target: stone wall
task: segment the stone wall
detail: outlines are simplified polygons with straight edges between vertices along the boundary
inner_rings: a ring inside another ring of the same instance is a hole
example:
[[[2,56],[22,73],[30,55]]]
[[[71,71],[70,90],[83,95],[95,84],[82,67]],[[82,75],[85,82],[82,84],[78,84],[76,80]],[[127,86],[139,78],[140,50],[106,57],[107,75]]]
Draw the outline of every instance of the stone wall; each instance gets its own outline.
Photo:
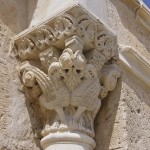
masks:
[[[120,44],[133,46],[140,54],[149,60],[150,52],[150,44],[149,39],[150,41],[149,32],[139,21],[135,20],[135,14],[129,10],[127,6],[119,0],[108,0],[107,2],[108,6],[108,10],[109,14],[108,13],[110,26],[112,29],[112,30],[116,32],[118,39],[118,43]]]
[[[136,81],[132,75],[123,71],[122,76],[115,90],[109,94],[107,98],[105,98],[102,102],[102,107],[98,115],[97,116],[95,123],[96,137],[97,145],[98,145],[96,149],[99,150],[105,150],[109,149],[112,150],[117,149],[126,150],[124,149],[133,150],[139,150],[143,149],[145,150],[149,148],[150,147],[149,142],[149,134],[150,130],[149,128],[150,122],[149,124],[150,113],[149,115],[150,107],[149,109],[150,103],[150,95],[148,92],[149,87],[143,87],[142,83],[137,83],[140,81]]]
[[[11,30],[6,27],[3,22],[0,22],[0,66],[1,70],[0,75],[0,149],[3,150],[25,150],[34,149],[38,150],[39,149],[38,138],[34,137],[34,127],[36,131],[36,127],[33,125],[37,122],[34,119],[34,115],[30,109],[30,108],[26,102],[25,99],[24,95],[20,92],[21,86],[16,68],[17,68],[17,62],[16,58],[12,55],[8,55],[9,53],[9,48],[11,37],[14,36],[14,35]],[[26,109],[29,108],[29,110]]]
[[[0,6],[0,20],[13,32],[18,34],[19,33],[27,28],[30,24],[31,20],[32,20],[34,11],[36,7],[37,0],[31,0],[33,1],[27,0],[0,0],[1,5]]]
[[[150,125],[149,121],[150,117],[150,100],[149,87],[146,87],[142,82],[137,79],[127,70],[120,63],[120,67],[122,70],[122,76],[115,90],[116,91],[111,92],[109,96],[102,101],[102,107],[99,113],[95,122],[95,129],[97,134],[96,136],[97,146],[96,150],[108,150],[108,149],[112,150],[116,149],[123,150],[139,150],[143,149],[146,150],[150,148],[149,140],[150,140],[149,133],[150,135]],[[147,59],[149,59],[150,55],[149,31],[144,28],[139,22],[135,20],[134,14],[127,8],[125,4],[118,0],[111,0],[107,2],[108,6],[109,18],[109,22],[112,29],[116,32],[118,39],[119,44],[129,45],[135,47],[137,52],[139,53]]]
[[[38,120],[35,119],[35,115],[30,104],[26,100],[21,91],[21,84],[18,78],[18,74],[16,70],[18,63],[12,52],[8,57],[10,40],[15,34],[23,30],[28,26],[33,14],[30,3],[25,4],[26,1],[21,1],[22,4],[16,0],[8,1],[0,0],[1,3],[0,8],[0,66],[1,70],[0,75],[0,137],[0,150],[39,150],[40,148],[39,143],[40,137],[37,133],[36,129],[40,127],[37,126]],[[102,102],[102,106],[97,116],[95,123],[96,138],[97,145],[96,150],[112,150],[116,149],[125,150],[146,150],[150,148],[149,139],[150,141],[150,125],[149,121],[150,117],[150,95],[148,92],[149,87],[147,87],[139,81],[120,64],[122,71],[122,75],[115,90],[108,95]],[[138,52],[146,58],[149,59],[150,45],[149,33],[139,22],[135,21],[134,16],[125,5],[119,0],[107,0],[110,27],[117,33],[119,44],[129,45],[134,47]],[[35,7],[36,0],[31,4]],[[24,11],[28,9],[29,15]]]
[[[1,5],[0,6],[0,19],[11,31],[15,33],[19,33],[20,32],[26,28],[26,6],[25,8],[26,4],[26,1],[14,0],[0,0]]]

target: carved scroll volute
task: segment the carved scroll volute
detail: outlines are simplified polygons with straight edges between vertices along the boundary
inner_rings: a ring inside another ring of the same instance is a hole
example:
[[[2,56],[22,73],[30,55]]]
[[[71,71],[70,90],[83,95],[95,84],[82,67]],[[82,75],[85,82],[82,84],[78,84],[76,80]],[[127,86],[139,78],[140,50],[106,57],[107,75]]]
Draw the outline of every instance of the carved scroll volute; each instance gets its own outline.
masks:
[[[20,74],[21,80],[25,88],[25,94],[27,97],[32,99],[32,104],[35,101],[39,103],[41,113],[43,117],[42,118],[43,128],[41,133],[44,138],[51,134],[56,133],[80,133],[87,136],[92,139],[95,136],[93,123],[96,115],[101,106],[101,101],[108,93],[114,89],[117,83],[117,80],[120,76],[120,71],[115,63],[113,59],[116,53],[115,37],[102,26],[88,15],[82,12],[82,15],[76,18],[71,15],[66,13],[63,15],[49,22],[52,26],[44,25],[37,28],[26,36],[18,40],[18,38],[14,44],[22,61],[29,60],[22,63],[20,67]],[[23,41],[20,45],[19,41]]]

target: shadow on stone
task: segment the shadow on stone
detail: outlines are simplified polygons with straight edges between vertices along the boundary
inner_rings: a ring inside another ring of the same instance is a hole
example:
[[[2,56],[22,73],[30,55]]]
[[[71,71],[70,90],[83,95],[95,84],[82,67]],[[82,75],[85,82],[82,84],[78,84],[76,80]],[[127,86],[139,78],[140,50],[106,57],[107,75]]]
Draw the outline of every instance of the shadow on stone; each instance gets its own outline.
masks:
[[[108,150],[110,145],[112,134],[115,122],[116,114],[117,114],[118,106],[120,98],[121,89],[122,85],[122,81],[120,78],[116,87],[113,92],[110,92],[106,98],[102,100],[102,105],[100,111],[99,111],[97,116],[95,120],[95,131],[96,135],[95,137],[96,143],[97,145],[96,150]]]
[[[41,120],[41,116],[39,107],[40,107],[38,103],[38,99],[36,102],[35,99],[33,103],[32,104],[28,98],[26,98],[26,106],[29,114],[31,126],[32,126],[32,130],[34,137],[34,141],[36,145],[39,149],[40,150],[42,150],[42,148],[40,144],[40,141],[42,137],[41,134],[42,124]]]

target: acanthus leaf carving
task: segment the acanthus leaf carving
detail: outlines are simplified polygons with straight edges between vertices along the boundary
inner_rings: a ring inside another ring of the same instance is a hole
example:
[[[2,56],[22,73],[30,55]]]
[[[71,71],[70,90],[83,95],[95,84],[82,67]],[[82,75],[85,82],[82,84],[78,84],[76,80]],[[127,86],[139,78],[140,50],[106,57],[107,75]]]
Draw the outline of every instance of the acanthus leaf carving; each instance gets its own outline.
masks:
[[[44,137],[50,133],[59,132],[80,132],[87,135],[92,138],[95,136],[93,123],[97,113],[101,106],[101,101],[108,93],[114,89],[117,83],[117,80],[120,76],[120,71],[117,66],[114,59],[117,49],[116,37],[102,24],[81,10],[80,15],[81,16],[73,15],[72,11],[68,11],[51,20],[43,25],[41,25],[25,35],[22,36],[14,41],[14,45],[16,46],[19,56],[23,61],[28,59],[28,62],[22,63],[20,67],[20,74],[22,83],[26,87],[25,94],[34,99],[39,103],[43,116],[43,129],[41,133]],[[33,65],[36,63],[30,63],[31,60],[33,62],[38,61],[38,65]]]
[[[78,35],[79,35],[87,41],[89,42],[93,42],[95,37],[95,35],[97,28],[96,23],[92,21],[88,15],[83,15],[81,16],[77,19],[78,25],[77,31]]]

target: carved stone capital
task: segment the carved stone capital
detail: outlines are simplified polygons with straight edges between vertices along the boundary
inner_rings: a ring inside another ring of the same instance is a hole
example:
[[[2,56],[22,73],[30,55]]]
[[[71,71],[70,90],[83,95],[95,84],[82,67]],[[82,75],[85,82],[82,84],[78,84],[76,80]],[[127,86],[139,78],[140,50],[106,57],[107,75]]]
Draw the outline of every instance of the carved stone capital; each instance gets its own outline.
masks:
[[[51,143],[65,140],[62,142],[69,142],[71,138],[76,143],[86,143],[86,138],[88,142],[90,148],[84,148],[88,150],[93,149],[95,146],[93,139],[95,135],[94,130],[94,125],[93,125],[95,117],[100,108],[102,99],[107,96],[108,92],[113,90],[117,84],[117,80],[120,76],[120,71],[115,63],[118,57],[118,53],[117,51],[118,47],[116,37],[108,27],[92,16],[79,6],[75,6],[37,26],[21,34],[14,39],[13,44],[13,48],[22,63],[20,66],[20,77],[23,84],[26,96],[34,103],[35,101],[39,103],[41,118],[43,126],[41,133],[43,137],[41,142],[44,149],[51,149],[47,141]],[[54,139],[57,133],[59,139]],[[82,141],[77,135],[82,135]]]

